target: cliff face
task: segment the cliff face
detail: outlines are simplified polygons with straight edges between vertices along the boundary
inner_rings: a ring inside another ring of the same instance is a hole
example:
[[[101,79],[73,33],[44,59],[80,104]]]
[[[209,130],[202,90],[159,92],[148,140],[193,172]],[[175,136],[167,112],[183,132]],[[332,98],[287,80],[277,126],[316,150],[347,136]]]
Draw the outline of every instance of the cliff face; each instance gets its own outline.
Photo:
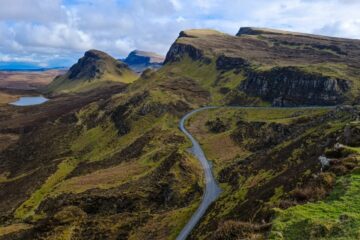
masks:
[[[192,69],[192,74],[213,93],[213,99],[226,99],[229,94],[241,95],[247,105],[249,98],[257,98],[261,101],[265,101],[277,106],[300,105],[332,105],[346,102],[351,103],[358,101],[360,93],[360,40],[345,39],[276,30],[246,27],[240,29],[236,36],[233,36],[210,30],[194,30],[182,31],[169,50],[164,63],[170,66],[181,65],[178,69],[184,67],[183,72],[189,71],[190,66],[186,65],[184,59],[190,59],[198,68]]]
[[[348,81],[341,79],[326,77],[319,74],[310,73],[306,73],[294,67],[286,67],[284,68],[275,68],[269,71],[261,72],[249,72],[245,81],[240,85],[240,89],[252,96],[259,96],[265,100],[270,101],[275,106],[316,105],[333,105],[341,103],[346,99],[345,94],[350,90],[350,85]]]
[[[194,47],[190,45],[179,43],[174,43],[171,47],[166,56],[164,63],[165,64],[181,61],[181,59],[185,57],[187,55],[193,60],[195,61],[200,60],[203,58],[203,54],[201,50]]]
[[[93,80],[96,78],[101,78],[107,71],[111,71],[112,67],[120,76],[123,71],[129,70],[126,64],[122,62],[116,60],[107,54],[103,52],[95,50],[91,50],[86,52],[82,58],[75,64],[70,68],[68,73],[68,77],[71,81],[84,79]]]

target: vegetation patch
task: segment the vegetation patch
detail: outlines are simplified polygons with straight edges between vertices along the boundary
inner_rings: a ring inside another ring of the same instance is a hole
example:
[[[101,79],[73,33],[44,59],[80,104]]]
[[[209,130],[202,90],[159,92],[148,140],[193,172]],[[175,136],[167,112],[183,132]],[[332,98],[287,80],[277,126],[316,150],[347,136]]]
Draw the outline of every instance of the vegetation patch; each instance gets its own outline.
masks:
[[[360,239],[360,233],[360,171],[357,170],[349,176],[339,178],[336,186],[328,198],[322,201],[300,205],[284,210],[278,210],[276,218],[273,223],[273,227],[270,235],[270,239],[342,239]]]
[[[15,218],[25,219],[34,215],[37,208],[46,196],[51,193],[55,186],[60,182],[69,174],[74,170],[78,163],[76,159],[70,158],[64,160],[59,164],[56,172],[50,176],[48,178],[42,186],[31,195],[29,199],[24,202],[20,207],[16,209],[15,214]]]

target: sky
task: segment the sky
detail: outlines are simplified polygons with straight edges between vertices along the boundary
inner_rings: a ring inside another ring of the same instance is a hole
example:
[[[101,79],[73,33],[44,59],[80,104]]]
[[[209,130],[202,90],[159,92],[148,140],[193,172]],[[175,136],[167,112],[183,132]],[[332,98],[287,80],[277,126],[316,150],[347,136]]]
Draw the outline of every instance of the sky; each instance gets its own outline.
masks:
[[[130,51],[137,49],[156,52],[165,55],[181,30],[197,28],[210,28],[231,34],[235,34],[241,26],[263,27],[350,38],[360,38],[360,0],[0,0],[0,66],[13,65],[29,65],[41,67],[67,67],[76,62],[87,49],[96,49],[104,51],[118,58],[125,57]]]

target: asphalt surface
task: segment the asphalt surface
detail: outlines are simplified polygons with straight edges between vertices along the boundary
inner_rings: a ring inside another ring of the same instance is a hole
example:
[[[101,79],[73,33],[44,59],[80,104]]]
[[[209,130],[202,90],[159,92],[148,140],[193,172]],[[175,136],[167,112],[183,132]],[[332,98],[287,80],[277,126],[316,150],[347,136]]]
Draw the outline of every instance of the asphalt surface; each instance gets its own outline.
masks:
[[[184,125],[187,119],[192,115],[201,111],[214,108],[216,107],[205,107],[203,108],[197,109],[185,115],[180,121],[179,127],[182,132],[189,138],[193,145],[191,149],[192,154],[199,160],[203,168],[205,175],[205,191],[200,205],[196,211],[177,237],[177,240],[185,240],[190,233],[205,213],[210,204],[214,202],[217,199],[221,192],[221,190],[214,177],[212,172],[210,163],[206,158],[204,153],[200,145],[190,133],[186,129]]]

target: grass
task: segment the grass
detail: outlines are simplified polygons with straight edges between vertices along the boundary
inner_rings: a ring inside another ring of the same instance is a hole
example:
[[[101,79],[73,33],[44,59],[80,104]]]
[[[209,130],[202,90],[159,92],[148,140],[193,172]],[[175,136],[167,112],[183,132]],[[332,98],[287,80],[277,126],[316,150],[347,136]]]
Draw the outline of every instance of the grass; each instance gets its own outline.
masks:
[[[180,76],[186,77],[194,80],[204,89],[208,91],[211,95],[211,104],[220,105],[224,105],[224,95],[219,92],[220,87],[226,87],[230,89],[233,89],[240,85],[240,83],[246,78],[241,74],[235,74],[234,71],[227,71],[221,74],[216,68],[216,62],[213,58],[210,64],[205,64],[197,61],[193,61],[190,57],[186,56],[180,62],[166,66],[159,73],[166,73],[170,72],[175,73]],[[214,84],[220,76],[223,80],[219,81],[217,85]]]
[[[79,79],[71,80],[67,79],[67,74],[58,79],[55,79],[48,87],[47,91],[51,92],[64,93],[75,93],[88,91],[99,88],[103,87],[105,85],[110,85],[120,83],[126,83],[128,84],[134,82],[138,77],[137,75],[129,70],[123,70],[121,75],[110,70],[101,75],[101,78],[89,79]]]
[[[224,108],[220,109],[212,109],[201,112],[192,116],[187,122],[187,127],[194,136],[195,136],[202,146],[209,160],[213,160],[215,163],[215,172],[218,172],[220,168],[222,168],[233,161],[235,159],[243,159],[251,154],[251,153],[243,147],[234,143],[230,136],[233,130],[237,128],[236,122],[240,120],[250,122],[259,122],[274,123],[289,124],[300,118],[307,117],[313,117],[324,114],[330,110],[328,109],[305,108],[303,109],[279,108],[267,109],[255,108],[239,109]],[[228,125],[228,129],[224,132],[215,134],[209,131],[206,126],[206,121],[220,117],[223,122],[224,122]],[[219,144],[220,141],[223,144]]]
[[[241,109],[229,108],[223,109],[212,109],[201,112],[192,116],[187,123],[187,127],[194,136],[199,141],[203,148],[207,157],[215,160],[215,171],[219,172],[233,163],[238,162],[250,155],[254,153],[242,149],[242,145],[236,144],[229,150],[226,146],[225,136],[229,137],[231,132],[238,128],[236,123],[240,120],[247,122],[259,122],[285,124],[291,124],[302,118],[311,118],[328,113],[329,109],[307,108],[300,109],[288,108],[274,108],[270,109],[252,108]],[[264,170],[260,170],[246,177],[239,175],[237,181],[236,188],[226,183],[220,184],[223,191],[221,197],[215,204],[214,208],[204,219],[201,224],[203,227],[219,221],[225,218],[230,218],[237,215],[236,210],[249,199],[248,193],[250,189],[258,189],[262,186],[280,175],[283,171]],[[264,203],[266,207],[273,208],[273,206],[278,206],[280,200],[286,193],[283,186],[274,187],[274,194]],[[206,126],[206,121],[215,119],[218,118],[227,126],[226,132],[216,133],[211,132]],[[291,141],[278,144],[278,148],[284,148],[285,144],[289,144],[296,139],[292,139]],[[314,132],[314,127],[306,130],[303,134],[310,134]],[[235,153],[228,159],[225,158],[230,151]],[[294,160],[298,160],[299,156],[294,156]],[[237,164],[234,164],[233,168],[237,168]],[[294,155],[298,154],[295,148]],[[247,171],[252,172],[251,167]],[[214,147],[220,145],[219,148]]]
[[[142,226],[136,229],[130,233],[129,240],[146,239],[150,238],[157,239],[175,239],[192,215],[196,210],[199,204],[200,200],[195,202],[185,208],[181,208],[161,213],[153,214],[149,220]]]
[[[9,146],[14,143],[19,139],[19,135],[15,134],[0,134],[0,151],[1,151],[5,149]],[[1,180],[1,176],[0,178]]]
[[[15,213],[15,217],[21,219],[25,219],[31,217],[35,215],[35,211],[42,201],[47,195],[51,193],[55,186],[60,182],[70,173],[74,170],[77,165],[76,159],[70,158],[64,160],[59,164],[56,172],[50,176],[40,188],[34,192],[32,194],[29,199],[26,200],[20,207],[16,209]]]
[[[152,129],[158,127],[161,129],[170,129],[177,125],[175,117],[168,114],[166,114],[159,118],[149,115],[141,118],[135,123],[131,125],[131,131],[126,135],[119,137],[116,129],[113,123],[108,120],[105,124],[101,126],[99,125],[91,129],[85,129],[74,142],[72,146],[73,151],[80,154],[79,158],[83,161],[91,162],[100,161],[111,156],[125,148],[129,145],[136,139]]]
[[[0,92],[0,105],[5,105],[12,102],[17,100],[20,96],[18,95],[13,94],[9,94],[5,92]]]
[[[18,232],[32,228],[32,225],[21,223],[15,223],[17,224],[7,225],[9,226],[0,227],[0,237],[13,233]]]
[[[339,179],[335,188],[329,197],[323,201],[295,206],[283,211],[279,210],[276,218],[273,223],[273,227],[269,239],[287,239],[291,240],[304,239],[320,239],[335,240],[360,239],[360,172],[358,168],[354,173],[349,176],[343,177]]]
[[[356,147],[344,146],[345,149],[348,149],[353,151],[359,154],[360,154],[360,147]]]
[[[102,189],[108,189],[133,180],[137,179],[145,173],[153,169],[137,162],[126,162],[119,165],[105,169],[100,170],[92,173],[71,178],[59,184],[53,192],[53,194],[58,194],[64,192],[80,193],[85,191],[89,189],[97,188]]]

